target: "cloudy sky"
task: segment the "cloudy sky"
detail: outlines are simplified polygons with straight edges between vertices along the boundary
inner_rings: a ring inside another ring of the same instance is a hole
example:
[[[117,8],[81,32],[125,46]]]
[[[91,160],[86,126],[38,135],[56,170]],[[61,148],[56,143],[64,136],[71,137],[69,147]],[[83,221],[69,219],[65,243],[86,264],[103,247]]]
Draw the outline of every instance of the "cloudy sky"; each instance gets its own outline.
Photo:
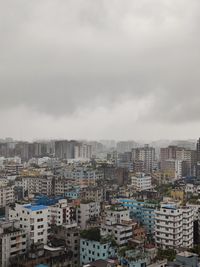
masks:
[[[111,138],[124,140],[130,139],[197,138],[200,134],[200,0],[194,0],[17,0],[0,0],[0,137],[10,136],[19,139],[54,138],[79,138],[96,139]]]

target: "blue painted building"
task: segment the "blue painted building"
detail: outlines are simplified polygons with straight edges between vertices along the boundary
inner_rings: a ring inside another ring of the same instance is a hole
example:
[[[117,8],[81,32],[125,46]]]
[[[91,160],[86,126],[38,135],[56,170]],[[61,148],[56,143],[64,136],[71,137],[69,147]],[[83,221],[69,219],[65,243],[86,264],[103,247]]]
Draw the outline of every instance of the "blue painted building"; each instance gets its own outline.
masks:
[[[143,201],[138,201],[134,199],[127,199],[121,198],[117,200],[120,203],[125,207],[127,207],[130,211],[130,217],[137,220],[140,223],[145,227],[148,232],[149,233],[153,234],[154,233],[155,217],[155,210],[158,205],[157,204],[146,201],[142,202]]]
[[[79,198],[80,194],[79,192],[81,191],[78,189],[74,189],[76,190],[72,190],[65,193],[65,196],[70,199],[73,199],[74,200]]]
[[[105,260],[115,255],[115,249],[112,247],[110,242],[106,242],[94,241],[86,239],[81,238],[80,241],[80,265],[81,267],[84,263],[85,264],[95,261],[99,259]]]

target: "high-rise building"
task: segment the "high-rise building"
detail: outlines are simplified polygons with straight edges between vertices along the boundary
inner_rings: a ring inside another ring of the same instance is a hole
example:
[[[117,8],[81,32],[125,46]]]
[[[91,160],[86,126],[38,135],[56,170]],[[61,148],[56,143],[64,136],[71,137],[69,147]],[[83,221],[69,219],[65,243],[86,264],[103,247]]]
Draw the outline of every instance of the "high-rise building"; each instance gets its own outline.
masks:
[[[137,171],[146,173],[150,173],[152,172],[154,168],[155,158],[155,148],[148,146],[150,145],[145,145],[144,147],[138,148],[132,150],[132,156],[134,163],[135,166],[139,166],[143,169],[138,170],[137,168]],[[138,164],[139,163],[141,164]]]
[[[165,170],[169,168],[169,161],[174,162],[172,161],[177,161],[181,162],[182,166],[181,174],[183,177],[190,176],[195,176],[196,170],[196,151],[176,146],[168,146],[170,147],[160,149],[160,165],[161,171],[167,171]]]
[[[117,152],[122,153],[131,151],[132,149],[137,147],[137,143],[133,141],[121,141],[117,143]]]
[[[55,141],[55,154],[56,158],[65,159],[74,159],[75,157],[75,146],[76,146],[78,142],[73,140],[70,141],[66,140],[62,140],[60,141]]]
[[[191,248],[193,245],[193,218],[194,216],[193,209],[188,207],[177,207],[176,204],[162,204],[160,208],[155,211],[155,238],[157,246],[165,249],[168,248],[181,248],[179,247],[187,248]]]
[[[197,152],[197,158],[196,171],[196,175],[198,180],[200,180],[200,137],[197,142],[196,150]]]
[[[77,159],[90,159],[92,156],[92,146],[87,144],[79,143],[75,145],[74,152],[74,158]]]
[[[162,172],[165,168],[166,160],[171,159],[176,159],[176,152],[178,147],[176,146],[168,146],[170,147],[162,148],[160,150],[160,167]]]

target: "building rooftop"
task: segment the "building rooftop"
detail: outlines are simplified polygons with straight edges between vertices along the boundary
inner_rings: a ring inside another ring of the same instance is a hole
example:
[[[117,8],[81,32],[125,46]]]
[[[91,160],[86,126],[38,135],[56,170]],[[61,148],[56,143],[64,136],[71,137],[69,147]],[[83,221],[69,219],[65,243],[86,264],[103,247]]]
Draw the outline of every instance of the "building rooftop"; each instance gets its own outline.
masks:
[[[24,208],[28,209],[32,211],[37,211],[47,209],[48,207],[44,205],[37,205],[28,204],[24,205]]]
[[[190,258],[190,257],[199,256],[197,254],[186,251],[184,251],[177,254],[179,256]]]

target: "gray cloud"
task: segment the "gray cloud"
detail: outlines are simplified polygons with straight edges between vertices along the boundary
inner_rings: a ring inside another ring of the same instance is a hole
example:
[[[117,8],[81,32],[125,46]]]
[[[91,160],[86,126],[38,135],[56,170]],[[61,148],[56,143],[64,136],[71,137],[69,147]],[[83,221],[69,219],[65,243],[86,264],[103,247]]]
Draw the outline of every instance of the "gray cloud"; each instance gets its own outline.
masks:
[[[154,100],[144,115],[139,116],[137,120],[152,121],[158,121],[168,123],[199,121],[200,105],[200,95],[199,91],[200,77],[200,53],[199,20],[200,2],[196,0],[189,1],[185,0],[127,0],[123,1],[115,0],[75,0],[39,0],[34,1],[16,0],[0,1],[0,110],[6,110],[22,106],[47,116],[69,117],[84,109],[94,110],[99,107],[104,107],[112,112],[117,105],[126,104],[127,99],[140,102],[150,98]]]

